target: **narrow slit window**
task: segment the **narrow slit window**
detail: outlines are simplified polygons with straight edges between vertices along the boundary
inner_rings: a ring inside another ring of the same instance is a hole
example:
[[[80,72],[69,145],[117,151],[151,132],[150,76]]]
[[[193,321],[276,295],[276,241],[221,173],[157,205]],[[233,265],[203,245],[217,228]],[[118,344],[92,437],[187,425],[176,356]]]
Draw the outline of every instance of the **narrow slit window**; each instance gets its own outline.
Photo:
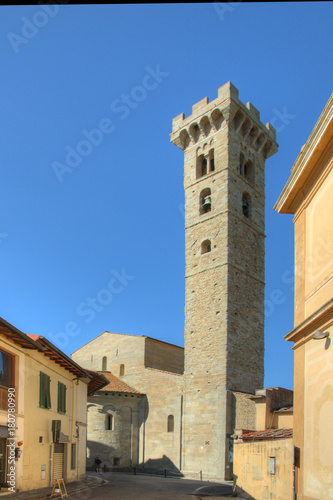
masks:
[[[76,467],[76,443],[72,443],[71,446],[71,470],[74,470]]]
[[[167,421],[167,432],[174,432],[174,417],[173,415],[169,415]]]
[[[125,366],[124,364],[120,364],[119,373],[119,375],[120,377],[125,375]]]
[[[209,166],[210,164],[209,171],[211,172],[215,171],[214,153],[214,149],[212,149],[211,151],[210,149],[209,156]]]
[[[242,177],[244,177],[244,165],[245,161],[244,156],[241,152],[240,156],[239,171],[239,172]]]
[[[102,359],[102,371],[106,371],[107,369],[107,358],[105,355]]]
[[[251,203],[251,198],[249,194],[247,193],[243,193],[242,200],[242,212],[245,217],[250,218],[251,218],[251,208],[252,210]]]
[[[105,425],[105,429],[108,430],[113,430],[114,428],[114,419],[112,414],[107,414],[106,416]]]

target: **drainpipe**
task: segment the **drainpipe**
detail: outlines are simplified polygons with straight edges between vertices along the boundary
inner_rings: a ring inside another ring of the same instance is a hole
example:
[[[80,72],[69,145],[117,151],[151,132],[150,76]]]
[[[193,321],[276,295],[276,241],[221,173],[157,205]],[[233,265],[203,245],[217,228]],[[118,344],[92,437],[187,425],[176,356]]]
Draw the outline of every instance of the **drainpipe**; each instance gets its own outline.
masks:
[[[52,444],[50,444],[50,459],[49,476],[49,486],[52,487],[52,466],[53,462],[52,457]]]
[[[182,466],[182,427],[183,409],[183,397],[181,394],[180,399],[180,439],[180,445],[179,464],[179,469],[181,472]]]
[[[133,421],[132,408],[130,408],[130,469],[132,466],[132,462],[133,444]]]
[[[77,481],[79,481],[79,463],[80,459],[79,446],[80,437],[79,435],[80,431],[80,427],[78,425],[77,428],[77,432],[76,449],[76,455],[77,473]]]
[[[295,456],[295,447],[296,446],[292,445],[292,452],[293,470],[293,500],[296,500],[296,466],[295,461],[296,463]]]
[[[146,410],[147,402],[147,398],[145,395],[144,405],[143,416],[144,414],[143,425],[143,439],[142,452],[143,458],[142,457],[143,464],[143,468],[145,465],[145,434],[146,416]]]
[[[75,385],[74,380],[76,379],[73,379],[72,382],[72,416],[71,429],[70,440],[68,441],[72,442],[74,429],[74,418],[77,415],[74,415],[75,401]],[[77,385],[79,384],[79,380],[78,379],[76,383]],[[76,421],[78,419],[76,418],[75,418]]]

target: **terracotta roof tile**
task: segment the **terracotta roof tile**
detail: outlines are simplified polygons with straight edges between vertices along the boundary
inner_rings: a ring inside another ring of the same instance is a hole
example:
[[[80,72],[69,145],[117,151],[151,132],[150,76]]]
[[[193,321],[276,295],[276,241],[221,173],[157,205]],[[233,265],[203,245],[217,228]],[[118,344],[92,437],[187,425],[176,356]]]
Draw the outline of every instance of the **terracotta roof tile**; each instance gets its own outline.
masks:
[[[24,348],[30,349],[34,349],[40,351],[44,350],[42,346],[37,343],[34,339],[22,332],[12,325],[0,317],[0,334],[5,336],[17,344]]]
[[[104,377],[108,379],[110,383],[103,388],[103,392],[115,392],[127,394],[132,394],[143,395],[143,394],[127,384],[114,375],[110,372],[106,372],[102,371],[101,372],[97,372],[104,375]]]
[[[35,340],[35,341],[39,339],[40,337],[40,335],[31,334],[27,334],[27,336],[33,340]]]
[[[281,407],[278,409],[273,411],[276,413],[294,412],[293,411],[293,406],[286,406],[285,407]]]
[[[292,438],[293,434],[293,429],[266,429],[268,430],[264,430],[251,432],[247,434],[243,434],[241,437],[242,440],[256,440],[283,439]]]

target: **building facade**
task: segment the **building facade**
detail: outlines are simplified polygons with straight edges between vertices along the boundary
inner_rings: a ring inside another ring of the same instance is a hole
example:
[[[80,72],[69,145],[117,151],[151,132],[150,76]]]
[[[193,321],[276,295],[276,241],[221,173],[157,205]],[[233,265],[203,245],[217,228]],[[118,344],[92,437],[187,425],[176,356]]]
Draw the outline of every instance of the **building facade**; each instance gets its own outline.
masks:
[[[331,341],[333,333],[333,230],[332,218],[333,202],[333,97],[332,94],[309,138],[301,150],[292,169],[290,177],[274,208],[280,213],[294,214],[295,248],[295,286],[294,329],[284,338],[294,343],[294,413],[296,425],[294,431],[296,478],[296,500],[333,499],[333,347]]]
[[[105,332],[72,354],[73,359],[81,365],[94,370],[100,370],[109,380],[109,385],[88,399],[88,436],[87,465],[89,469],[97,455],[109,469],[118,470],[135,467],[143,467],[147,470],[168,469],[177,473],[182,469],[181,458],[182,392],[184,357],[183,348],[144,336],[128,335]]]
[[[87,396],[108,382],[103,375],[94,374],[83,369],[43,337],[25,334],[0,318],[0,392],[1,396],[0,419],[0,452],[1,482],[8,485],[12,492],[30,490],[54,485],[55,479],[62,478],[67,482],[81,479],[85,476],[86,464],[86,418]]]
[[[235,441],[234,452],[234,480],[235,492],[243,498],[266,500],[270,499],[279,500],[290,500],[293,496],[293,486],[294,482],[293,471],[293,450],[292,446],[293,426],[293,391],[277,387],[256,390],[254,395],[248,397],[255,405],[256,415],[254,428],[241,429],[236,427],[234,437]]]

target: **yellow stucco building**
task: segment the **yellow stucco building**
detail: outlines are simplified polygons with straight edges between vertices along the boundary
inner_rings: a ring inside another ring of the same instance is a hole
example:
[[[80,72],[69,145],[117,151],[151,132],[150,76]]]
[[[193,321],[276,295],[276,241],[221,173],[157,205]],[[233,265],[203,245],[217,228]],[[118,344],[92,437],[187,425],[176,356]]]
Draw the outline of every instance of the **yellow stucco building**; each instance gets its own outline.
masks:
[[[7,485],[11,492],[29,490],[50,486],[54,484],[55,479],[62,478],[67,482],[82,479],[85,475],[86,437],[86,415],[87,395],[104,386],[108,381],[101,375],[85,370],[69,358],[44,337],[25,334],[0,318],[0,481],[2,486]]]
[[[243,498],[249,498],[255,500],[291,500],[293,492],[292,440],[293,430],[293,391],[278,387],[255,390],[255,395],[248,396],[255,406],[255,430],[245,429],[235,429],[233,437],[235,441],[234,448],[234,491]]]
[[[294,329],[285,336],[286,340],[294,342],[294,434],[296,477],[296,500],[324,500],[333,499],[333,346],[331,340],[333,333],[333,228],[332,220],[333,204],[333,95],[332,94],[309,138],[303,147],[291,171],[291,175],[274,208],[280,213],[294,214],[295,236],[295,300]]]

